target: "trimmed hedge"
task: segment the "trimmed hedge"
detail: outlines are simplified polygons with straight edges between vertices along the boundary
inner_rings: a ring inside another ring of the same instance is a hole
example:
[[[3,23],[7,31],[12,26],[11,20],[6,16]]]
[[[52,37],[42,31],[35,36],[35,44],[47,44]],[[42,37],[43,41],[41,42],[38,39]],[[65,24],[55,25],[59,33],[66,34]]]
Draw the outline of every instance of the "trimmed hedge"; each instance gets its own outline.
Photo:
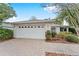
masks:
[[[52,34],[50,30],[47,30],[45,33],[46,40],[51,40],[52,36]]]
[[[54,37],[58,34],[56,32],[52,32],[52,37]]]
[[[46,40],[52,40],[52,37],[53,39],[56,35],[56,32],[50,31],[52,30],[47,30],[45,33]]]
[[[79,39],[78,36],[74,35],[67,35],[65,38],[66,40],[70,42],[79,43]]]
[[[13,31],[9,29],[0,29],[0,41],[5,40],[7,40],[13,38]]]

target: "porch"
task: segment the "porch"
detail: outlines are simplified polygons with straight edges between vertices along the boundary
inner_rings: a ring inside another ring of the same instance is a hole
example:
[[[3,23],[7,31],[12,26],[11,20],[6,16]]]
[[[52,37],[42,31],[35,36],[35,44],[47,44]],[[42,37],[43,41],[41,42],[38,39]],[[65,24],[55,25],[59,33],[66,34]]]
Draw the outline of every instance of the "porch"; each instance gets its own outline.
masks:
[[[51,31],[58,33],[61,32],[65,32],[63,31],[68,32],[69,32],[69,26],[51,26]]]

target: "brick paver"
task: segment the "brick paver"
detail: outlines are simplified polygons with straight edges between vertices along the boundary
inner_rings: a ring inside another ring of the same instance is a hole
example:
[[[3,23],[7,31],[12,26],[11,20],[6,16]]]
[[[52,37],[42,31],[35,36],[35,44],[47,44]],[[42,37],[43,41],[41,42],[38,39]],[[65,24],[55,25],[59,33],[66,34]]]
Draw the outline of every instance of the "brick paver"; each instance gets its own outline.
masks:
[[[11,39],[13,40],[3,41],[5,42],[0,42],[0,55],[3,56],[42,56],[47,55],[44,53],[49,52],[56,53],[54,52],[59,53],[61,53],[69,55],[77,55],[75,56],[79,55],[79,44],[71,44],[57,43],[53,43],[45,42],[44,40],[40,40],[36,39],[38,40],[34,39],[36,40],[32,39]]]

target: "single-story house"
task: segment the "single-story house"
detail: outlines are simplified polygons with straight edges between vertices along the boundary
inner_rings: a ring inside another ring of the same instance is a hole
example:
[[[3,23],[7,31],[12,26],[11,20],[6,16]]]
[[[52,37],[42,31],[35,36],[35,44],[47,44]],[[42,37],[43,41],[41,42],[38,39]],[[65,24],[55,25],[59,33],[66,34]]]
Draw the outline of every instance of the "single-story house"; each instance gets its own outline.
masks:
[[[68,31],[68,26],[64,25],[53,24],[55,23],[51,20],[30,20],[28,21],[23,21],[15,22],[9,23],[11,22],[6,22],[7,25],[4,27],[8,26],[8,28],[13,30],[14,32],[14,38],[26,38],[39,39],[45,39],[45,32],[48,30],[54,31],[54,32],[58,33],[62,31]]]

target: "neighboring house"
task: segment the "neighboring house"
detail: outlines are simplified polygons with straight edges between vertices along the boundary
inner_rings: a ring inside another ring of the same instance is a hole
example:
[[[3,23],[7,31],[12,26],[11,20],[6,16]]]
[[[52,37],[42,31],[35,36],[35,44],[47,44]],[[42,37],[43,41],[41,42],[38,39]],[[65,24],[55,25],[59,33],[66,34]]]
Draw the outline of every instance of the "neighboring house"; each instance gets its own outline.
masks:
[[[13,24],[8,22],[4,22],[3,24],[2,22],[2,27],[4,28],[13,30],[14,28]]]
[[[9,26],[9,28],[13,29],[14,30],[14,36],[15,38],[32,38],[32,39],[45,39],[45,33],[47,30],[50,30],[55,32],[58,33],[62,31],[68,31],[68,26],[65,25],[58,25],[58,24],[54,24],[54,22],[52,20],[29,20],[29,21],[13,22],[13,23],[8,23],[8,22],[6,24],[10,24],[10,25],[6,25],[6,26]],[[10,27],[11,26],[11,27]]]

